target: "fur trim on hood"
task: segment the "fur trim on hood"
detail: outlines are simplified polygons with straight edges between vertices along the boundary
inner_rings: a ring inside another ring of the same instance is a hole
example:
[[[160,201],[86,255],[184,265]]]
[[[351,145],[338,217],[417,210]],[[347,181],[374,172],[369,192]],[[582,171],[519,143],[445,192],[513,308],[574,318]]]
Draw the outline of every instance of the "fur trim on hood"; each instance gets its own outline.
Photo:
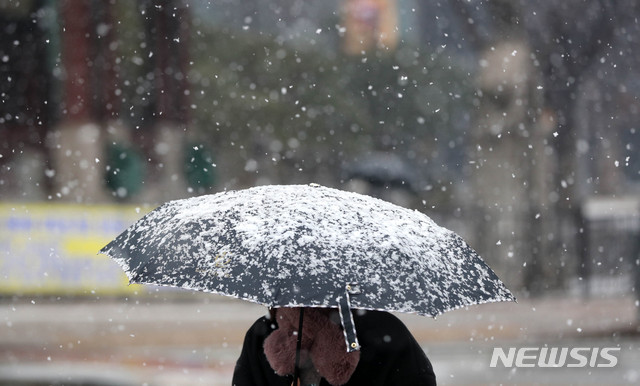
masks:
[[[304,369],[313,368],[332,385],[342,385],[347,383],[357,366],[360,356],[359,350],[348,354],[342,329],[339,323],[339,317],[335,309],[323,308],[305,308],[302,335],[302,344],[300,360],[300,367]],[[264,351],[271,367],[280,375],[294,374],[297,338],[297,332],[299,321],[300,308],[278,308],[274,311],[278,329],[272,332],[264,341]]]

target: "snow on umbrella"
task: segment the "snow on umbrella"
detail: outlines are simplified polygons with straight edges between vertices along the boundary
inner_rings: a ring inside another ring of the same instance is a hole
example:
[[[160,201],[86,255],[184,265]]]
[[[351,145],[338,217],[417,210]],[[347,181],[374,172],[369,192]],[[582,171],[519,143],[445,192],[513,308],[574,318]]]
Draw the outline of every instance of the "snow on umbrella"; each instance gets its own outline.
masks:
[[[231,296],[273,307],[339,307],[349,351],[359,348],[349,308],[372,309],[435,316],[449,310],[479,303],[516,300],[487,264],[455,233],[437,225],[426,215],[371,197],[312,184],[264,186],[173,201],[164,204],[143,217],[101,250],[121,265],[131,282],[172,286]]]

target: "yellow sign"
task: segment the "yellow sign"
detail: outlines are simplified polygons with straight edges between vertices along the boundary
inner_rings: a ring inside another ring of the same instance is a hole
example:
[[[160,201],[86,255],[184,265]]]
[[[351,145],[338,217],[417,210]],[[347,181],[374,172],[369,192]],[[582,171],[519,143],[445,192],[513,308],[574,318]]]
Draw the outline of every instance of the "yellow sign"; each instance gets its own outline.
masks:
[[[100,249],[149,210],[132,206],[123,206],[28,203],[1,203],[0,208],[0,294],[7,294],[121,294],[133,292],[138,286],[128,286],[128,280],[120,267],[106,255],[98,254]]]

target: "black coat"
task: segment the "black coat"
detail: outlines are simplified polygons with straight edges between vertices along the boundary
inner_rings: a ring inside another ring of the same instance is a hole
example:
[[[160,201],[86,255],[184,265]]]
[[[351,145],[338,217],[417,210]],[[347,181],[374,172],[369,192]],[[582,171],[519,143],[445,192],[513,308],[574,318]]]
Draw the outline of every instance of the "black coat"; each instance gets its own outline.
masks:
[[[416,386],[436,384],[435,375],[430,362],[424,352],[404,324],[396,317],[386,312],[376,311],[368,311],[361,315],[354,311],[354,320],[361,349],[360,359],[355,371],[346,386],[366,385],[377,386],[387,386],[407,385]],[[255,322],[246,335],[242,351],[236,365],[233,377],[233,385],[238,386],[279,385],[290,386],[294,376],[278,376],[270,366],[264,353],[263,344],[266,337],[278,327],[273,322],[264,317]],[[330,385],[323,379],[320,386]]]

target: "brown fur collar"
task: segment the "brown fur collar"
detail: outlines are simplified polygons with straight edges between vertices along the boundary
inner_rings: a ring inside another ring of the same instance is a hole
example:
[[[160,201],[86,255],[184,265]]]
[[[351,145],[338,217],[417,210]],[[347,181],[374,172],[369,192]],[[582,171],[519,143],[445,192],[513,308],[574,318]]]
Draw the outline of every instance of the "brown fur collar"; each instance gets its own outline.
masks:
[[[342,385],[346,383],[354,372],[360,357],[359,350],[348,354],[339,316],[335,309],[323,308],[305,308],[303,325],[302,344],[300,363],[301,369],[315,371],[332,385]],[[274,331],[264,340],[264,351],[271,366],[279,375],[286,375],[294,373],[298,325],[300,308],[277,308],[274,313],[278,329]]]

